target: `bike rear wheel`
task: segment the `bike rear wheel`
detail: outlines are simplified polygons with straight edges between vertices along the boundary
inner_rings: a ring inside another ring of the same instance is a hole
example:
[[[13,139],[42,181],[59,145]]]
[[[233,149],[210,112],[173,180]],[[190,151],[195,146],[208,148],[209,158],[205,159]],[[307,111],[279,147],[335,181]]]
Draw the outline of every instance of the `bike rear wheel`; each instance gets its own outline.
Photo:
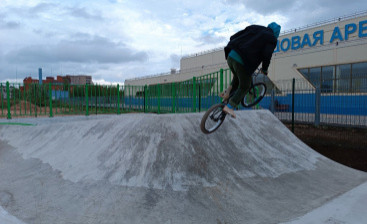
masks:
[[[209,108],[202,118],[200,126],[202,132],[206,134],[208,134],[212,133],[218,129],[220,127],[224,120],[226,116],[226,114],[223,110],[225,104],[221,103],[220,104],[216,104]]]
[[[262,100],[266,93],[266,85],[263,83],[255,83],[250,89],[241,102],[242,106],[245,107],[251,107],[257,104]]]

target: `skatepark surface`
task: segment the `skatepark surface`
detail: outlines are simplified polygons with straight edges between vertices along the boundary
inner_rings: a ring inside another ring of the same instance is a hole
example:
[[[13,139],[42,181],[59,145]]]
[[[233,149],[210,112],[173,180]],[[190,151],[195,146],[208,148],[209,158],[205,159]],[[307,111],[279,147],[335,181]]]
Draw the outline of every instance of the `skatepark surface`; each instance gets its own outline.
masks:
[[[323,223],[327,224],[352,223],[365,223],[367,198],[367,173],[349,168],[327,159],[310,148],[293,135],[273,114],[266,110],[252,111],[237,111],[237,119],[227,118],[219,130],[209,136],[201,133],[199,125],[203,113],[181,114],[134,114],[15,119],[8,121],[18,124],[34,124],[29,126],[21,125],[0,125],[0,223],[18,224],[65,223],[161,223],[165,224],[184,223],[293,223]]]

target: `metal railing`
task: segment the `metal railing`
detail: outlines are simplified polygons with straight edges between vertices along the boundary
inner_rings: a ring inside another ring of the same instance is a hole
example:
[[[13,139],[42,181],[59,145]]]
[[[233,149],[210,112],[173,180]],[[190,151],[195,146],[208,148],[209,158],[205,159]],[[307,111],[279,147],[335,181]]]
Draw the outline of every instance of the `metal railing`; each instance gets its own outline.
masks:
[[[361,89],[360,86],[353,89],[349,86],[344,89],[340,87],[334,89],[326,88],[323,86],[313,87],[307,80],[298,80],[294,79],[273,83],[276,87],[270,89],[267,96],[260,103],[261,107],[271,110],[279,119],[286,122],[305,123],[317,125],[332,125],[348,127],[367,127],[367,89]],[[367,85],[367,75],[363,82]]]

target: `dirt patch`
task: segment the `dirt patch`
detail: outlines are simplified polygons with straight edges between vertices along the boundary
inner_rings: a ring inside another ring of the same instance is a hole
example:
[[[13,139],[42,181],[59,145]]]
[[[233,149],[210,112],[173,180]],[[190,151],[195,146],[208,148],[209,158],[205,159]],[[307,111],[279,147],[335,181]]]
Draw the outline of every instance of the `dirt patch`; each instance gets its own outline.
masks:
[[[10,111],[12,115],[12,117],[21,117],[28,116],[43,115],[48,115],[50,114],[50,110],[49,106],[43,106],[35,105],[35,104],[28,101],[20,100],[17,104],[13,105],[10,107]],[[7,113],[7,109],[5,109],[6,114]]]
[[[367,172],[367,129],[357,128],[348,128],[324,126],[316,127],[312,125],[295,125],[295,135],[312,148],[321,154],[335,161],[350,167]],[[291,124],[286,124],[287,127],[291,130]]]

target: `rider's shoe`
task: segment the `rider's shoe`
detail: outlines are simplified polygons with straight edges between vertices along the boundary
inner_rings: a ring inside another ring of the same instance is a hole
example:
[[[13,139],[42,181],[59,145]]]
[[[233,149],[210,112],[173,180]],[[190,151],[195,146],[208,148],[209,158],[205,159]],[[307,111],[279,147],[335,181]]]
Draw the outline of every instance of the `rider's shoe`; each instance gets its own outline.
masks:
[[[233,109],[230,108],[226,105],[223,109],[223,111],[227,114],[231,115],[231,117],[236,118],[236,116]]]
[[[232,87],[231,84],[228,88],[221,93],[219,94],[219,98],[220,96],[223,100],[227,100],[229,97],[230,92],[231,92]]]

